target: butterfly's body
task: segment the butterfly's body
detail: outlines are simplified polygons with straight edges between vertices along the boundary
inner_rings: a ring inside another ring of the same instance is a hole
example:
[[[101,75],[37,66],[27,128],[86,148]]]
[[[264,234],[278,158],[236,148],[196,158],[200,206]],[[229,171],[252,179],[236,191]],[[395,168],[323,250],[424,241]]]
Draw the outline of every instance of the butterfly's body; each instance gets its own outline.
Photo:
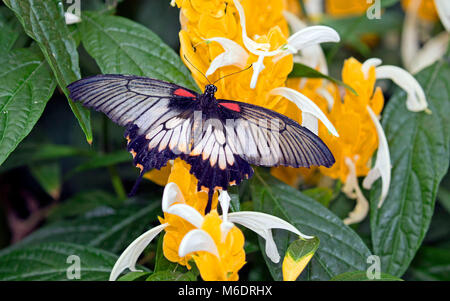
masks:
[[[128,144],[128,151],[133,155],[134,163],[141,171],[140,180],[144,173],[154,168],[160,169],[170,160],[180,157],[192,166],[190,171],[198,180],[198,189],[209,192],[210,201],[215,190],[226,190],[228,186],[238,184],[243,180],[252,176],[253,170],[250,165],[273,166],[283,165],[295,167],[317,165],[331,166],[334,162],[334,157],[323,142],[315,135],[292,120],[280,114],[264,108],[236,101],[216,99],[215,94],[217,88],[213,85],[207,85],[202,95],[177,85],[144,77],[117,75],[99,75],[75,82],[68,86],[71,93],[71,98],[106,114],[115,122],[127,128],[125,134]]]

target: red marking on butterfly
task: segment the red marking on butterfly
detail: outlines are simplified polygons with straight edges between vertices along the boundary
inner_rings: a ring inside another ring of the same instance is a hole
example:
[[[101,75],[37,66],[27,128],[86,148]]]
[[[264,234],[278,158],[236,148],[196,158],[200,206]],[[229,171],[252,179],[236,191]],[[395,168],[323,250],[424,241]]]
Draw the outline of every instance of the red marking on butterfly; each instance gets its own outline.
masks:
[[[238,104],[232,103],[227,103],[223,102],[225,103],[220,103],[218,104],[226,108],[236,112],[240,112],[241,110],[240,106]]]
[[[186,90],[180,88],[176,90],[175,90],[173,94],[178,96],[194,98],[196,97],[195,95]]]

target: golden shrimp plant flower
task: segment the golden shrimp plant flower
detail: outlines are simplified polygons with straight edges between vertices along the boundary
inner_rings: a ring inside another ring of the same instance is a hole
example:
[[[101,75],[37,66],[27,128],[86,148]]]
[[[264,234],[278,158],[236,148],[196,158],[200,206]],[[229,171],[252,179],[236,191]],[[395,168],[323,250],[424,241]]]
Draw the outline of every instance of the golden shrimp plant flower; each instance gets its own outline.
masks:
[[[196,0],[188,1],[178,0],[174,2],[180,7],[180,19],[182,28],[180,32],[181,56],[185,63],[191,70],[193,76],[200,87],[204,87],[208,82],[202,72],[212,81],[243,69],[247,66],[252,66],[252,72],[247,71],[225,78],[218,82],[217,98],[233,99],[258,105],[286,115],[286,101],[281,98],[288,93],[277,88],[285,88],[287,77],[293,66],[293,54],[323,42],[339,42],[339,36],[335,30],[326,26],[317,26],[305,27],[289,36],[288,27],[284,14],[284,1],[260,1],[250,0],[218,1],[212,2]],[[324,122],[331,132],[337,136],[336,130],[312,100],[304,96],[297,95],[290,99],[302,110],[303,120],[302,125],[314,131],[317,127],[318,120]]]
[[[201,276],[204,280],[220,280],[224,281],[238,280],[238,272],[245,263],[244,236],[234,223],[244,226],[255,232],[266,240],[266,254],[274,262],[279,262],[280,257],[271,233],[272,229],[283,229],[293,232],[303,239],[311,239],[312,237],[303,234],[290,224],[279,218],[264,213],[245,211],[228,213],[230,198],[226,191],[221,192],[219,199],[224,215],[219,217],[216,208],[204,216],[203,212],[204,204],[198,207],[198,199],[186,199],[177,183],[170,182],[165,187],[162,200],[162,209],[164,213],[164,218],[159,218],[162,224],[147,231],[131,243],[121,255],[115,264],[110,275],[110,280],[116,280],[121,273],[128,268],[132,271],[136,271],[136,263],[141,253],[160,232],[165,231],[163,243],[163,250],[165,257],[169,260],[191,268],[189,261],[194,261],[200,272]]]

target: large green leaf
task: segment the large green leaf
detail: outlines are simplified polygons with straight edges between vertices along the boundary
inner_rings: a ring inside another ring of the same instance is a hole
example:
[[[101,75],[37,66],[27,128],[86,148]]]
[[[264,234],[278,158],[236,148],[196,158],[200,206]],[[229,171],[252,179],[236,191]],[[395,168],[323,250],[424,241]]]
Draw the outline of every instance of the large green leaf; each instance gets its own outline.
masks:
[[[64,145],[48,144],[36,144],[23,142],[0,168],[0,173],[17,167],[26,165],[53,161],[62,158],[76,156],[94,156],[96,153],[90,150],[82,149]]]
[[[349,272],[341,274],[336,276],[331,279],[333,281],[402,281],[402,279],[396,277],[388,274],[382,273],[380,273],[380,278],[378,279],[372,279],[368,278],[367,273],[366,271],[352,271],[354,272]]]
[[[105,74],[111,73],[130,74],[146,76],[179,84],[191,89],[199,90],[192,78],[188,70],[184,65],[178,55],[157,36],[152,31],[141,25],[125,18],[114,16],[109,16],[86,12],[83,15],[83,22],[79,25],[82,36],[82,43],[90,55],[95,59],[101,70]]]
[[[122,201],[118,199],[113,195],[104,191],[98,190],[91,191],[83,191],[66,200],[62,203],[55,207],[50,210],[47,220],[52,222],[60,219],[74,217],[85,213],[97,207],[102,206],[107,206],[115,208],[122,204]]]
[[[4,14],[4,9],[0,10],[0,52],[2,53],[6,53],[13,48],[13,46],[20,35],[20,32],[15,30],[13,26],[8,21],[5,15]]]
[[[449,161],[450,129],[450,92],[448,84],[450,80],[450,65],[448,55],[445,60],[441,60],[416,76],[425,91],[432,114],[411,112],[406,109],[406,94],[402,91],[397,91],[390,100],[383,113],[382,124],[388,141],[391,157],[392,171],[391,182],[388,195],[381,209],[377,207],[380,194],[380,180],[371,193],[371,222],[372,240],[375,254],[381,256],[381,271],[400,277],[406,270],[422,242],[430,223],[432,217],[436,196],[440,181],[447,172]]]
[[[256,210],[278,216],[292,224],[304,234],[317,236],[320,240],[320,246],[305,270],[299,279],[318,280],[328,280],[337,275],[348,271],[365,270],[367,257],[371,255],[370,251],[357,234],[330,211],[315,200],[303,194],[299,191],[277,180],[268,174],[256,171],[251,183],[253,200],[255,204]],[[283,230],[274,230],[273,235],[282,259],[291,242],[298,238]],[[268,266],[275,280],[282,280],[281,262],[275,264],[264,255]],[[264,250],[264,241],[260,240],[262,250]]]
[[[0,281],[26,281],[37,280],[41,281],[70,280],[67,276],[71,274],[69,268],[77,261],[73,261],[71,255],[78,256],[79,260],[80,274],[80,280],[85,281],[104,281],[108,280],[111,270],[118,257],[108,252],[91,247],[78,245],[70,243],[45,243],[26,247],[21,249],[13,250],[0,256]]]
[[[69,104],[81,127],[86,136],[87,142],[92,143],[92,132],[90,122],[90,112],[81,105],[70,100],[67,85],[81,78],[78,60],[78,54],[75,41],[66,25],[62,9],[62,1],[52,0],[43,1],[41,0],[4,0],[5,4],[14,12],[21,23],[25,31],[31,38],[37,42],[47,61],[51,67],[60,87],[68,99]]]
[[[129,162],[133,159],[128,151],[120,150],[115,152],[104,154],[100,153],[92,157],[87,161],[78,166],[73,170],[69,173],[68,177],[76,173],[80,172],[99,168],[106,167],[125,162]]]
[[[1,165],[4,161],[23,139],[27,136],[42,114],[45,107],[54,90],[56,85],[51,73],[45,61],[35,51],[28,49],[19,49],[0,56],[0,163]]]
[[[114,209],[110,207],[103,206],[90,211],[78,218],[71,220],[56,221],[39,229],[28,236],[19,243],[9,248],[21,248],[26,245],[30,245],[45,242],[69,242],[96,247],[116,253],[123,251],[131,242],[146,230],[156,218],[160,211],[160,203],[155,201],[145,206],[133,204],[123,206],[118,209]]]

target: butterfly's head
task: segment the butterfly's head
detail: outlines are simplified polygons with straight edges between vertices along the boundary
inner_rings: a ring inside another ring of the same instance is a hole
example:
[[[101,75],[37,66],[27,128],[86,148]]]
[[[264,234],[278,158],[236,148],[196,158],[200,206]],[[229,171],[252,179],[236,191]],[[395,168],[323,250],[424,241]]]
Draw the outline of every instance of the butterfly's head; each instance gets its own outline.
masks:
[[[206,84],[205,91],[204,93],[209,95],[214,96],[215,92],[217,91],[217,87],[215,85],[211,84],[207,85]]]

